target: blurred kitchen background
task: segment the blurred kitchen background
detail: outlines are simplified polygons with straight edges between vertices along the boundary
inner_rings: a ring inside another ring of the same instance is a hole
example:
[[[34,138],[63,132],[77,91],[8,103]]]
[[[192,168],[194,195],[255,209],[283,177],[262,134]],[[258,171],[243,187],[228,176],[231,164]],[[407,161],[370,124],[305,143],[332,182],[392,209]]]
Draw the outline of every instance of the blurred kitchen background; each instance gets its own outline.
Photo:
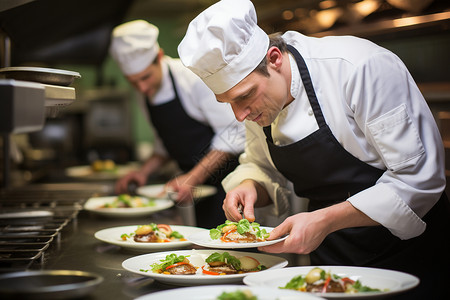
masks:
[[[3,131],[1,141],[0,168],[4,171],[0,180],[5,186],[5,176],[9,176],[8,184],[14,186],[30,182],[51,182],[68,180],[64,177],[64,170],[72,166],[87,165],[98,159],[110,159],[119,164],[144,160],[152,150],[153,135],[148,126],[142,111],[138,107],[135,93],[109,55],[108,50],[111,30],[118,24],[135,19],[144,19],[158,26],[160,30],[159,42],[167,55],[178,58],[176,47],[183,37],[189,22],[202,10],[216,1],[209,0],[0,0],[0,67],[21,66],[53,68],[78,72],[82,75],[72,83],[76,93],[76,101],[60,109],[56,116],[47,116],[42,129],[29,132]],[[403,60],[418,83],[438,122],[446,147],[450,147],[450,0],[254,0],[260,26],[268,33],[295,30],[311,36],[342,35],[355,35],[369,39],[391,50]],[[0,118],[6,118],[5,111],[0,111]],[[446,166],[450,171],[450,159]]]

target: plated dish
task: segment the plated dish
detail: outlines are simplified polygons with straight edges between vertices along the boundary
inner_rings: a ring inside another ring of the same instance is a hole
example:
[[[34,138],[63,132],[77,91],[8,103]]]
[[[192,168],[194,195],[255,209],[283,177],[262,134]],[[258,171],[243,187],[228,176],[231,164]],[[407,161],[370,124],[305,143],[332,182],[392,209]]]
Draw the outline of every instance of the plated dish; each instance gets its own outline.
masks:
[[[266,240],[273,228],[269,227],[259,226],[259,224],[253,225],[257,223],[250,223],[245,219],[241,219],[239,223],[227,221],[226,223],[205,232],[199,232],[187,237],[188,240],[197,245],[211,248],[228,249],[251,248],[265,246],[277,243],[287,238],[287,236],[273,240]],[[237,233],[242,222],[247,229],[243,229],[242,234]]]
[[[192,243],[187,240],[181,240],[168,242],[156,243],[149,243],[137,242],[130,238],[123,240],[122,235],[125,234],[129,234],[135,231],[140,225],[131,225],[129,226],[122,226],[104,229],[96,232],[94,237],[99,240],[111,244],[119,246],[123,248],[137,250],[161,250],[178,249],[190,246]],[[173,230],[178,232],[184,236],[207,230],[202,228],[186,226],[170,225]]]
[[[377,298],[388,296],[404,292],[415,287],[419,284],[419,279],[412,275],[406,273],[395,271],[382,269],[357,267],[339,266],[317,266],[320,268],[344,278],[348,278],[354,281],[359,280],[362,285],[375,289],[379,289],[379,291],[360,292],[351,294],[334,292],[328,293],[311,293],[298,291],[302,294],[314,294],[329,299],[354,299]],[[284,288],[294,278],[300,275],[306,276],[314,267],[308,266],[306,267],[295,267],[285,268],[281,273],[276,270],[272,270],[261,273],[251,274],[244,278],[244,284],[251,286],[263,286],[267,287]]]
[[[157,184],[153,185],[143,186],[136,189],[137,194],[142,195],[148,197],[165,198],[169,198],[168,193],[164,191],[164,184]],[[207,185],[197,185],[193,190],[194,198],[202,198],[211,196],[217,193],[216,187]]]
[[[281,300],[285,299],[294,300],[310,300],[325,299],[314,295],[306,294],[300,294],[296,292],[288,290],[280,290],[269,287],[252,287],[240,285],[210,285],[208,286],[201,286],[178,288],[149,294],[136,298],[136,300],[148,300],[171,299],[198,300],[213,300],[222,299],[219,297],[227,293],[235,293],[240,292],[253,295],[258,300],[272,300],[277,299]]]
[[[220,284],[241,282],[244,277],[252,273],[247,273],[220,275],[211,275],[203,273],[202,266],[206,265],[206,259],[214,253],[223,253],[224,251],[214,250],[196,250],[182,250],[161,252],[136,256],[128,259],[122,263],[122,267],[127,270],[134,273],[150,277],[158,281],[170,284],[184,286],[214,284]],[[190,262],[198,271],[192,275],[177,275],[161,273],[156,273],[152,271],[152,265],[157,264],[161,264],[162,261],[166,260],[168,255],[187,256]],[[230,251],[226,251],[233,256],[237,257],[250,256],[255,259],[261,264],[266,266],[267,270],[260,271],[259,274],[267,271],[285,267],[288,263],[286,259],[273,255],[269,255],[257,253]]]
[[[119,217],[142,216],[147,215],[163,210],[170,208],[174,205],[173,201],[166,199],[151,199],[144,197],[143,202],[144,206],[140,207],[104,207],[110,205],[111,205],[117,201],[117,196],[107,196],[103,197],[95,197],[88,199],[84,205],[84,209],[103,216]],[[147,206],[146,204],[152,204]]]
[[[80,179],[93,180],[112,180],[117,179],[125,175],[130,172],[138,169],[138,165],[135,163],[130,163],[126,165],[117,165],[106,160],[104,161],[96,161],[91,165],[75,166],[66,168],[64,173],[68,176]]]

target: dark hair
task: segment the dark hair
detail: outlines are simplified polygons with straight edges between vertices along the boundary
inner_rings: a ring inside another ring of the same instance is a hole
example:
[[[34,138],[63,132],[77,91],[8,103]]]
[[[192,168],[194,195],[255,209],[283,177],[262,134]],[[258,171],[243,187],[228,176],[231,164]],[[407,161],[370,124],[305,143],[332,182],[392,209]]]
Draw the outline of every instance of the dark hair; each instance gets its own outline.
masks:
[[[286,42],[282,39],[281,34],[282,33],[274,33],[269,35],[269,46],[267,50],[271,48],[272,47],[276,47],[283,53],[287,51],[287,47]],[[270,75],[267,68],[267,59],[265,55],[264,57],[257,67],[253,70],[267,77],[271,76]]]

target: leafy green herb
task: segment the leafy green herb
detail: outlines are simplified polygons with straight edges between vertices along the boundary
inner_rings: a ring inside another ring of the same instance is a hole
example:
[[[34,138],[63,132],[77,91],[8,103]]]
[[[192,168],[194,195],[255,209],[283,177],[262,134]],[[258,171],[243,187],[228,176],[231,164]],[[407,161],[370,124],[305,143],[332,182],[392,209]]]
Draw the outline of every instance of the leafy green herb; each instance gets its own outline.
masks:
[[[284,287],[279,287],[282,289],[292,289],[297,290],[306,285],[306,283],[305,279],[302,275],[298,275],[290,280]]]
[[[217,300],[257,300],[257,297],[253,295],[252,295],[250,291],[246,292],[241,290],[236,290],[238,291],[230,292],[224,292],[220,295],[218,296]]]
[[[231,255],[227,252],[223,252],[222,254],[217,252],[214,252],[207,258],[205,260],[207,263],[214,262],[218,261],[228,263],[226,264],[231,264],[236,270],[240,270],[241,268],[241,264],[240,260],[235,257]]]
[[[184,236],[178,232],[177,231],[173,231],[170,235],[169,237],[171,237],[179,239],[184,238]]]
[[[210,237],[214,240],[220,238],[222,234],[222,228],[229,225],[235,225],[236,227],[237,232],[242,235],[247,232],[252,232],[259,238],[265,239],[269,237],[270,233],[267,233],[266,229],[262,229],[260,228],[260,224],[255,222],[250,223],[247,219],[242,219],[238,221],[240,222],[234,222],[227,220],[226,219],[225,223],[218,226],[216,228],[210,229]]]

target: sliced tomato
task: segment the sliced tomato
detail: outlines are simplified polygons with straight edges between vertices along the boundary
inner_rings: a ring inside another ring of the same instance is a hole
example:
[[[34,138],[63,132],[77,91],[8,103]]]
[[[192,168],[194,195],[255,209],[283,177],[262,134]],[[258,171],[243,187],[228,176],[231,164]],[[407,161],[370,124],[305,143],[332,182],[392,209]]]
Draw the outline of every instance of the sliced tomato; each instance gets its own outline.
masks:
[[[165,268],[165,270],[169,270],[168,269],[182,265],[189,264],[188,262],[181,262],[177,263],[170,265]]]
[[[229,235],[231,233],[236,231],[238,229],[232,229],[228,231],[222,235],[220,239],[224,242],[233,242],[229,240],[227,240],[225,239],[227,235]]]
[[[170,235],[172,232],[172,230],[170,226],[166,224],[158,224],[157,226],[160,231],[166,235]]]
[[[200,267],[202,268],[202,273],[210,275],[220,275],[220,273],[207,270],[204,269],[205,266]]]

